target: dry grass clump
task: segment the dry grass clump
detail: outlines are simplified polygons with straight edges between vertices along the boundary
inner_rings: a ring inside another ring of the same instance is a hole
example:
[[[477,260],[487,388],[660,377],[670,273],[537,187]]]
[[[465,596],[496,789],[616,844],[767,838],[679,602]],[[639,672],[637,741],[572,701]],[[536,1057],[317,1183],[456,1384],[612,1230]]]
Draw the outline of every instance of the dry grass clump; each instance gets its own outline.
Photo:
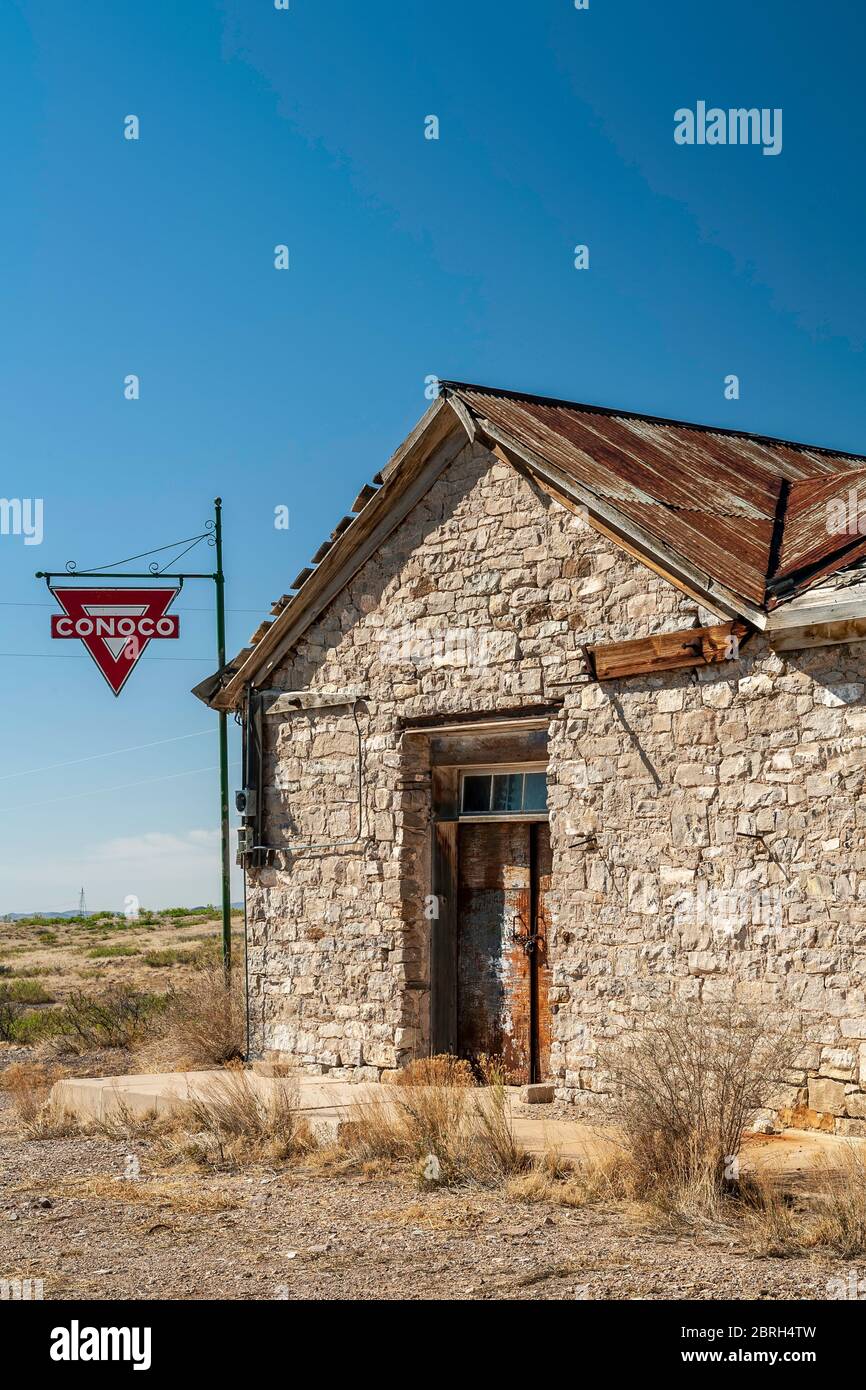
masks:
[[[174,1128],[174,1118],[170,1115],[161,1115],[154,1109],[135,1111],[118,1095],[102,1116],[85,1121],[81,1128],[88,1134],[116,1140],[152,1139]]]
[[[799,1254],[813,1246],[814,1224],[790,1194],[769,1176],[757,1173],[741,1179],[739,1190],[740,1202],[736,1211],[745,1245],[758,1256],[779,1258]]]
[[[220,962],[212,962],[199,966],[184,986],[169,993],[158,1016],[154,1019],[150,1037],[138,1051],[141,1064],[154,1070],[182,1070],[222,1066],[244,1058],[246,1046],[246,1013],[242,970],[234,968],[228,981]]]
[[[672,1216],[693,1220],[720,1218],[726,1199],[737,1190],[739,1153],[745,1132],[759,1110],[771,1108],[783,1076],[791,1070],[800,1042],[791,1032],[769,1032],[765,1016],[733,1005],[687,1006],[675,1004],[650,1016],[642,1033],[601,1059],[614,1087],[614,1116],[632,1172],[636,1199],[652,1203]]]
[[[555,1152],[548,1150],[531,1164],[527,1170],[510,1178],[506,1186],[506,1194],[515,1201],[578,1208],[593,1204],[616,1205],[632,1201],[635,1195],[634,1173],[625,1154],[614,1151],[573,1164],[563,1164]]]
[[[826,1161],[821,1168],[820,1194],[816,1207],[814,1244],[831,1250],[843,1257],[860,1257],[866,1255],[866,1149],[847,1144],[842,1164],[831,1167]]]
[[[50,1100],[51,1087],[65,1074],[61,1067],[33,1062],[13,1063],[0,1074],[0,1087],[8,1093],[22,1136],[28,1139],[64,1138],[76,1134],[81,1130],[76,1118]]]
[[[104,1174],[91,1175],[78,1175],[58,1181],[50,1190],[52,1196],[61,1198],[65,1196],[102,1201],[119,1206],[152,1207],[165,1214],[174,1213],[209,1214],[235,1209],[239,1203],[235,1196],[200,1180],[191,1182],[188,1176],[183,1178],[145,1177],[138,1179],[122,1179]],[[44,1194],[45,1186],[43,1181],[34,1190]]]
[[[409,1161],[415,1164],[421,1187],[473,1182],[492,1183],[527,1166],[527,1157],[514,1138],[506,1089],[501,1077],[491,1076],[488,1085],[478,1088],[469,1063],[446,1054],[413,1062],[392,1079],[389,1097],[354,1106],[348,1146],[363,1158]]]
[[[258,1088],[244,1071],[230,1069],[204,1093],[198,1094],[177,1114],[174,1129],[160,1141],[163,1156],[170,1160],[186,1159],[205,1167],[233,1168],[253,1162],[282,1162],[305,1152],[313,1144],[308,1127],[300,1111],[296,1092],[282,1082],[266,1088]]]
[[[169,1122],[152,1110],[144,1113],[133,1111],[119,1095],[101,1118],[80,1117],[62,1108],[50,1095],[53,1085],[68,1073],[56,1064],[34,1063],[14,1063],[0,1074],[0,1087],[8,1093],[23,1137],[30,1139],[51,1139],[87,1135],[126,1140],[152,1137]]]
[[[840,1162],[832,1164],[825,1160],[818,1168],[814,1191],[797,1196],[784,1190],[780,1184],[761,1174],[747,1176],[740,1184],[741,1216],[746,1244],[757,1254],[777,1257],[796,1256],[812,1250],[849,1259],[866,1256],[866,1158],[862,1149],[847,1145]]]

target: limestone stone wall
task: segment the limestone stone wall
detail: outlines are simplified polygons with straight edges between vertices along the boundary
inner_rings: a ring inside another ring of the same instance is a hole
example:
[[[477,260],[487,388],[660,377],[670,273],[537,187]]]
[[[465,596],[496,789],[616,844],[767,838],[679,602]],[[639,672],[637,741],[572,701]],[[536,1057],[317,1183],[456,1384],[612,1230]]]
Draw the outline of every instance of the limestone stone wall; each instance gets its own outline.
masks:
[[[684,677],[585,688],[568,701],[551,739],[552,826],[559,897],[554,954],[558,1080],[568,1090],[596,1087],[595,1045],[633,1027],[638,1016],[668,994],[685,1001],[731,1000],[795,1020],[805,1042],[802,1065],[783,1098],[787,1121],[854,1134],[866,1133],[866,854],[864,652],[860,645],[827,647],[779,657],[756,637],[736,663]]]
[[[735,1000],[800,1019],[806,1046],[785,1098],[789,1118],[846,1133],[866,1132],[866,816],[860,796],[866,765],[866,647],[837,645],[778,657],[756,636],[733,662],[705,671],[599,685],[580,684],[581,647],[717,620],[477,444],[469,446],[311,629],[273,678],[279,688],[361,689],[362,792],[359,819],[356,721],[345,709],[270,717],[266,727],[266,840],[295,848],[249,876],[251,1015],[256,1045],[284,1052],[305,1066],[368,1078],[425,1053],[429,1009],[430,775],[426,739],[401,735],[400,717],[504,709],[548,701],[573,682],[549,731],[549,771],[554,893],[551,939],[554,1074],[561,1097],[592,1101],[604,1088],[595,1048],[609,1045],[662,999]]]

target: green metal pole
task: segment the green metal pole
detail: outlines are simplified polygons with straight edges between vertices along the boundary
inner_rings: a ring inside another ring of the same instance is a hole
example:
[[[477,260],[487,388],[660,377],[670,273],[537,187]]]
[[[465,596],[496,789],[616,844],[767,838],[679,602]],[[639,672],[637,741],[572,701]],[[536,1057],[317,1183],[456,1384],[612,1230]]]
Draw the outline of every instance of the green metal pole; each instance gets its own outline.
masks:
[[[228,976],[231,966],[230,844],[229,815],[227,712],[219,710],[219,726],[221,837],[222,915],[222,949],[224,969]],[[215,510],[215,525],[214,532],[216,552],[216,608],[218,655],[218,665],[221,670],[225,663],[226,656],[225,627],[224,578],[222,560],[222,544],[221,499],[217,497],[214,502]]]

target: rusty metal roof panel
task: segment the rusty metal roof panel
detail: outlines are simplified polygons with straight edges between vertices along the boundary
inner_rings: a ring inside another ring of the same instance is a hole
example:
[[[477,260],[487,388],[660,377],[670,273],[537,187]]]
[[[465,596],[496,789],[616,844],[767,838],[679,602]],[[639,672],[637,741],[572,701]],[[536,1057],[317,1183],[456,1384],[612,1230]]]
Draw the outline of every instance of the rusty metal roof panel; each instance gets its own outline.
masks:
[[[815,566],[824,567],[833,556],[846,556],[853,543],[861,541],[866,530],[866,468],[830,475],[793,485],[787,504],[784,532],[775,579],[789,578]]]
[[[825,532],[826,498],[853,474],[866,480],[866,458],[782,440],[466,384],[443,382],[445,394],[456,394],[482,425],[484,420],[615,507],[650,534],[739,595],[763,606],[768,600],[768,582],[805,570],[820,565],[824,574],[832,571],[837,542]]]
[[[736,470],[736,456],[723,441],[695,432],[676,435],[650,422],[636,422],[628,418],[534,407],[528,409],[523,402],[503,404],[499,398],[464,397],[465,402],[482,417],[516,436],[585,485],[613,501],[630,498],[645,504],[702,510],[712,514],[773,517],[781,479],[758,468]]]
[[[706,513],[693,510],[640,509],[626,502],[619,509],[641,526],[645,532],[676,552],[708,576],[758,605],[764,603],[768,562],[772,542],[773,522],[737,517],[710,518]]]

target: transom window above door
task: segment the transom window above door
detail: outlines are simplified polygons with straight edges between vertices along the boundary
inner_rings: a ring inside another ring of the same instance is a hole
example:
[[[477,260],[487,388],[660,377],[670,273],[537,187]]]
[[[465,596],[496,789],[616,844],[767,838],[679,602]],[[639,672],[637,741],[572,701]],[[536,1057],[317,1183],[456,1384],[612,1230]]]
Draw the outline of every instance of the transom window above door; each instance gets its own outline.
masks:
[[[460,815],[465,817],[547,816],[547,785],[546,772],[536,767],[464,771],[461,775]]]

